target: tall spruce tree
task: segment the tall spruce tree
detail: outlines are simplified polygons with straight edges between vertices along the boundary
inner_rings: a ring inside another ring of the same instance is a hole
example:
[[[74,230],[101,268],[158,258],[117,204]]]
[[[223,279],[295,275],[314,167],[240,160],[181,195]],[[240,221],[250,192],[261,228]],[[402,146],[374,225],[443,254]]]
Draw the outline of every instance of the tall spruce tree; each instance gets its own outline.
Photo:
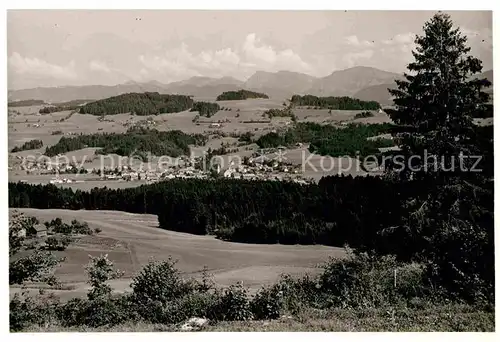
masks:
[[[469,55],[470,49],[466,44],[467,38],[461,34],[459,28],[454,28],[449,15],[439,12],[430,19],[423,27],[424,35],[415,37],[416,51],[412,51],[415,60],[408,65],[409,72],[404,74],[406,80],[397,80],[398,89],[388,89],[394,97],[395,109],[386,111],[396,125],[393,136],[401,147],[405,163],[393,164],[388,168],[392,175],[396,174],[403,179],[414,179],[420,177],[441,177],[461,172],[459,157],[461,153],[466,157],[462,159],[463,169],[470,169],[475,161],[468,156],[476,155],[480,152],[477,145],[478,133],[473,122],[473,116],[481,116],[480,112],[488,111],[487,103],[489,95],[481,90],[491,84],[487,79],[479,79],[471,77],[483,70],[481,61]]]
[[[481,90],[491,84],[488,80],[472,77],[482,71],[481,61],[469,55],[470,48],[465,45],[467,40],[453,24],[449,16],[443,13],[436,13],[424,26],[424,35],[415,37],[416,49],[413,53],[415,59],[408,67],[409,71],[405,76],[406,80],[397,81],[398,89],[390,90],[397,108],[387,111],[397,126],[393,134],[402,150],[400,155],[404,157],[404,166],[394,160],[387,168],[387,175],[402,181],[418,181],[421,185],[419,194],[412,198],[408,198],[401,205],[406,211],[401,220],[400,225],[382,230],[389,243],[399,247],[398,257],[418,261],[427,264],[428,279],[451,296],[474,300],[483,299],[491,302],[494,297],[494,244],[492,159],[493,161],[492,130],[479,127],[473,123],[473,117],[481,116],[481,111],[487,111],[488,95]],[[481,172],[469,172],[476,160],[470,156],[479,156],[488,160],[480,165],[487,168]]]

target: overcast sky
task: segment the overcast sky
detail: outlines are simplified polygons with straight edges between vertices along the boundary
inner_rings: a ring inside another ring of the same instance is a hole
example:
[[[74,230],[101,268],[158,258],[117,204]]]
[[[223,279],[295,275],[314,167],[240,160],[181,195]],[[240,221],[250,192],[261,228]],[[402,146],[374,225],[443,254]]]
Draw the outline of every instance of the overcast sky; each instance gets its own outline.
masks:
[[[154,80],[166,83],[196,76],[222,77],[229,76],[244,80],[258,70],[272,71],[287,70],[306,73],[316,76],[325,76],[336,70],[359,65],[376,67],[387,71],[402,72],[412,59],[411,53],[414,36],[421,33],[423,24],[435,13],[420,11],[204,11],[71,10],[31,10],[27,11],[8,11],[8,84],[10,89],[50,86],[96,84],[112,85],[132,80],[140,82]],[[452,19],[469,38],[472,54],[483,61],[484,70],[492,69],[492,12],[450,12]]]

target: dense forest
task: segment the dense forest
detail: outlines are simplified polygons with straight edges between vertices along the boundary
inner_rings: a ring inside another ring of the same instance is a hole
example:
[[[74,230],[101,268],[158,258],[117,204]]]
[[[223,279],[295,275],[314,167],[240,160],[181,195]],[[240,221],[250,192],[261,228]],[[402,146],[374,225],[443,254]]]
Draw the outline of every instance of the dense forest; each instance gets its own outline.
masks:
[[[39,148],[43,147],[43,143],[41,140],[35,139],[24,143],[22,146],[18,147],[19,146],[14,147],[11,151],[13,153],[22,151],[27,150],[39,149]]]
[[[33,106],[43,105],[46,103],[42,100],[22,100],[18,101],[9,102],[7,107],[14,107]]]
[[[160,228],[198,234],[216,233],[222,238],[234,241],[257,243],[307,244],[316,243],[341,246],[346,242],[353,246],[373,243],[377,229],[395,223],[400,216],[402,208],[398,204],[403,192],[407,194],[419,188],[385,181],[375,177],[350,177],[336,176],[322,179],[319,184],[303,185],[285,182],[232,180],[228,179],[206,180],[174,180],[133,188],[119,189],[96,188],[88,192],[76,191],[51,185],[31,185],[23,183],[9,183],[9,207],[16,207],[119,210],[130,212],[158,214]],[[385,200],[379,200],[382,193]]]
[[[80,107],[78,106],[72,105],[74,106],[49,106],[41,108],[39,111],[40,114],[49,114],[55,112],[67,111],[72,110],[76,110]]]
[[[193,105],[193,101],[191,97],[183,95],[172,95],[160,94],[156,92],[146,92],[144,93],[128,93],[89,103],[86,104],[80,108],[80,114],[105,115],[109,115],[123,113],[132,113],[136,115],[155,115],[163,113],[172,113],[184,111],[190,109]]]
[[[338,128],[331,125],[323,125],[308,122],[306,123],[298,123],[293,127],[281,133],[270,132],[260,137],[256,142],[261,148],[265,148],[283,146],[290,146],[299,143],[310,143],[310,151],[321,155],[340,156],[348,155],[353,156],[358,152],[363,156],[378,152],[378,147],[386,147],[395,145],[392,140],[384,139],[368,140],[367,138],[390,132],[391,124],[373,124],[367,125],[355,124],[351,124],[343,128]]]
[[[400,204],[407,198],[413,198],[437,187],[430,181],[396,182],[377,177],[328,176],[321,179],[318,184],[300,185],[295,183],[271,181],[252,181],[227,179],[205,180],[196,179],[172,180],[134,188],[118,189],[96,188],[88,192],[50,185],[32,185],[24,183],[9,183],[9,207],[56,208],[98,210],[117,210],[138,213],[149,213],[158,215],[160,228],[196,234],[215,234],[221,239],[251,243],[314,244],[342,246],[346,243],[353,247],[402,254],[412,241],[395,241],[380,235],[381,229],[399,224],[407,209]],[[479,214],[482,220],[490,220],[493,208],[492,194],[478,194],[480,200],[486,204],[491,211]],[[447,195],[451,207],[455,194],[451,193]]]
[[[189,145],[204,145],[207,139],[204,135],[198,134],[187,134],[178,130],[168,131],[158,131],[154,129],[148,129],[137,127],[132,127],[124,133],[107,133],[99,134],[81,135],[70,137],[61,137],[58,143],[46,148],[45,155],[52,156],[87,147],[98,147],[102,148],[98,153],[105,154],[114,153],[123,156],[129,156],[133,155],[145,160],[148,151],[153,155],[167,155],[173,157],[189,154]]]
[[[290,100],[292,104],[299,106],[311,106],[330,109],[333,110],[377,110],[381,108],[380,103],[373,101],[364,101],[348,97],[319,97],[311,95],[306,95],[302,96],[298,95],[294,95]]]
[[[199,115],[209,117],[213,116],[216,113],[221,109],[219,105],[220,104],[215,103],[205,102],[194,102],[193,106],[190,111],[198,111]]]
[[[237,100],[243,100],[257,98],[269,99],[268,95],[261,93],[245,90],[240,90],[238,91],[230,91],[224,92],[217,97],[215,101]]]

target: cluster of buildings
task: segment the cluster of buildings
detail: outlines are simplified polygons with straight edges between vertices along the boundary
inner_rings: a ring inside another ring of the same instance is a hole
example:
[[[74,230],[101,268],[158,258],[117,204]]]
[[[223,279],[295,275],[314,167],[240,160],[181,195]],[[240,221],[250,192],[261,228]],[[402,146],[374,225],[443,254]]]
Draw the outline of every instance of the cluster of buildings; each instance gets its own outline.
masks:
[[[26,160],[18,166],[22,170],[27,172],[27,174],[33,174],[33,173],[42,175],[45,174],[69,174],[86,173],[89,171],[86,169],[78,169],[75,165],[66,163],[47,161],[49,160],[35,161]],[[23,158],[20,156],[15,156],[19,159]]]
[[[122,166],[121,168],[98,170],[92,171],[107,180],[120,181],[141,181],[154,182],[172,179],[187,179],[191,178],[204,179],[215,177],[219,177],[237,179],[294,181],[300,183],[309,183],[310,181],[303,178],[299,166],[287,164],[276,161],[259,162],[257,158],[247,158],[240,166],[231,161],[229,166],[225,168],[219,164],[209,167],[201,157],[197,157],[181,166],[177,165],[165,169],[147,170],[135,170],[127,166]]]
[[[49,183],[52,184],[58,184],[69,183],[73,183],[77,181],[70,179],[66,178],[62,178],[56,177],[55,178],[50,180]]]

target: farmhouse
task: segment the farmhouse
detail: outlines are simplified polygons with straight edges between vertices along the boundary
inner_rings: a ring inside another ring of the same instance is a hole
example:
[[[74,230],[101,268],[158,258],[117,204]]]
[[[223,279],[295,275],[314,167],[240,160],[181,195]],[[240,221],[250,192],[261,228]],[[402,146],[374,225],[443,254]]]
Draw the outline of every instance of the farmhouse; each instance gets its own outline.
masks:
[[[47,236],[47,228],[42,224],[36,224],[29,228],[27,232],[27,235],[39,237],[42,237]]]

